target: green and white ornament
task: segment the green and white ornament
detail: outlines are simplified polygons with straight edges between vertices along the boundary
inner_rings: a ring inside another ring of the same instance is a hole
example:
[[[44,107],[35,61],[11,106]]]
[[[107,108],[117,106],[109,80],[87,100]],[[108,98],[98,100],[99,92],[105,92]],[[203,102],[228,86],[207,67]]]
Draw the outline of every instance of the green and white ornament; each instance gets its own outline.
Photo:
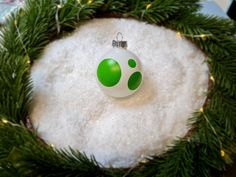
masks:
[[[99,61],[97,69],[97,77],[100,88],[104,91],[104,93],[110,96],[118,98],[126,97],[131,95],[137,91],[140,87],[142,83],[143,77],[140,61],[136,55],[127,49],[127,42],[123,40],[123,37],[121,33],[117,33],[116,42],[114,39],[112,44],[113,48],[104,55]],[[122,40],[117,39],[121,36]]]

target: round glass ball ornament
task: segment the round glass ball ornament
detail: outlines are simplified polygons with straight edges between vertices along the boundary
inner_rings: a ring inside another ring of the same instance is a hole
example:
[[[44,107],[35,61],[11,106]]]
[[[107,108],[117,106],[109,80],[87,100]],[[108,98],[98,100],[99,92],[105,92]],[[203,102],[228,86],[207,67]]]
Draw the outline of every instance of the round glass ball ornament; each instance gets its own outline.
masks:
[[[127,42],[122,40],[118,40],[118,36],[121,35],[123,40],[122,34],[117,33],[117,41],[113,40],[113,48],[104,55],[99,61],[97,69],[97,77],[98,83],[100,87],[104,92],[106,94],[113,97],[120,98],[129,96],[136,92],[140,87],[142,83],[143,77],[140,61],[136,55],[130,51],[126,49],[127,47]]]

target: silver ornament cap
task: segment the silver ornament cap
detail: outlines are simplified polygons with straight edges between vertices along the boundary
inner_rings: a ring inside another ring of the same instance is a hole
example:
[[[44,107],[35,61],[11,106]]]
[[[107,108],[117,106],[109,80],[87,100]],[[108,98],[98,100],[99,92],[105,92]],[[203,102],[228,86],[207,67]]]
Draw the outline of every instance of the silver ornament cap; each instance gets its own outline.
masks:
[[[112,46],[114,47],[127,49],[128,45],[127,46],[127,41],[123,41],[123,36],[121,32],[118,32],[116,38],[117,39],[112,41]]]

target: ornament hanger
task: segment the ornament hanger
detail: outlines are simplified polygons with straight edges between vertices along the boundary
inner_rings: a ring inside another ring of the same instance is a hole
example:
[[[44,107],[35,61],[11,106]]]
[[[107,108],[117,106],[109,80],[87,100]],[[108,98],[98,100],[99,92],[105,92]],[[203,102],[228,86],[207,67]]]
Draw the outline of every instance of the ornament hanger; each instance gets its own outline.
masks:
[[[123,34],[120,32],[118,32],[116,36],[116,40],[119,41],[123,41]],[[119,36],[121,39],[122,40],[119,40]]]
[[[116,36],[116,40],[114,40],[112,41],[112,45],[113,47],[124,48],[126,49],[127,47],[127,41],[123,41],[123,34],[120,32],[118,32]]]

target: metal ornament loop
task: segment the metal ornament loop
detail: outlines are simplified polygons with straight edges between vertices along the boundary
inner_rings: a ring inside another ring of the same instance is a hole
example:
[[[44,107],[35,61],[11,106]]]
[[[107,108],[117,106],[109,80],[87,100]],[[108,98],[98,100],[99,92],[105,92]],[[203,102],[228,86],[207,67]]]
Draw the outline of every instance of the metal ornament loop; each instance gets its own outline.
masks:
[[[116,36],[116,39],[118,42],[123,41],[123,34],[120,32],[118,32]],[[119,37],[121,37],[121,40],[119,40]]]
[[[113,47],[124,48],[126,49],[127,47],[127,41],[123,41],[123,34],[120,32],[118,32],[116,36],[116,40],[114,40],[112,41],[112,45]]]

